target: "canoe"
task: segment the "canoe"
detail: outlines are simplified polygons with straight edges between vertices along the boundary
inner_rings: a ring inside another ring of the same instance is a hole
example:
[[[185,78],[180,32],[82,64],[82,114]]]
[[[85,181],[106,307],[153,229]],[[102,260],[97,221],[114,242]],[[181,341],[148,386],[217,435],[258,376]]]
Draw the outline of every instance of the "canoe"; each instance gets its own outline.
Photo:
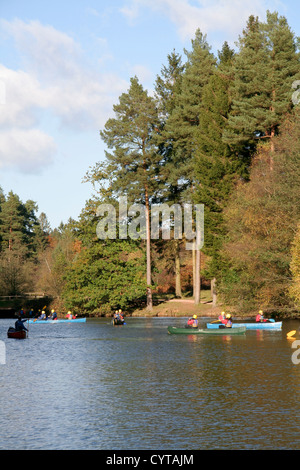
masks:
[[[244,334],[246,331],[246,327],[242,326],[240,328],[236,328],[210,329],[186,328],[181,328],[170,326],[168,328],[168,333],[171,334],[191,334],[212,335],[233,335]]]
[[[246,323],[233,323],[231,328],[235,328],[246,327],[247,330],[261,329],[266,330],[280,330],[282,327],[282,322],[248,322],[250,323],[244,322]],[[220,323],[207,323],[207,325],[206,325],[208,329],[219,329],[220,325]]]
[[[30,318],[29,323],[46,324],[66,323],[79,323],[86,322],[86,318],[84,317],[82,318],[71,319],[67,319],[47,320],[35,320],[31,319]]]
[[[121,320],[112,319],[112,325],[116,326],[117,325],[126,325],[126,323],[123,319],[123,321]]]
[[[7,334],[8,338],[25,339],[27,337],[27,333],[26,330],[24,330],[16,331],[15,328],[11,327],[10,327],[7,332]]]

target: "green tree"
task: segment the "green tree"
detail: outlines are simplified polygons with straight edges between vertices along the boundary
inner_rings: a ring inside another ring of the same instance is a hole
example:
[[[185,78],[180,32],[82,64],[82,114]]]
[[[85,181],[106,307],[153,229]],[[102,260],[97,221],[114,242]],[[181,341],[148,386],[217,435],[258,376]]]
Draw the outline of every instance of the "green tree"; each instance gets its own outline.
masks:
[[[261,26],[266,38],[266,43],[269,59],[269,75],[268,79],[270,102],[270,122],[267,130],[266,135],[272,137],[277,134],[280,125],[286,113],[290,111],[292,107],[291,94],[291,87],[294,80],[300,77],[299,70],[299,54],[297,51],[297,39],[291,30],[285,17],[281,16],[279,17],[277,12],[272,13],[267,10],[267,22]]]
[[[195,184],[194,163],[195,144],[199,127],[203,89],[208,82],[210,77],[214,72],[216,65],[216,60],[214,56],[210,51],[210,47],[205,36],[198,28],[192,41],[192,46],[191,51],[184,50],[187,58],[182,76],[179,85],[174,94],[174,100],[172,100],[172,108],[164,127],[165,142],[171,144],[172,152],[172,162],[169,168],[173,165],[177,167],[177,171],[172,171],[173,177],[180,183],[180,195],[182,202],[187,203],[193,202],[193,193]],[[199,269],[195,268],[195,272],[198,282],[194,282],[195,303],[198,303],[198,290],[200,293],[200,279],[198,275]],[[196,259],[199,266],[200,264],[200,254],[198,249]],[[175,185],[176,190],[179,187]]]
[[[202,32],[198,28],[192,41],[192,47],[191,51],[184,50],[187,57],[185,68],[179,88],[176,92],[174,98],[171,112],[165,126],[165,130],[172,141],[173,148],[177,151],[177,160],[180,159],[181,179],[185,179],[190,190],[193,183],[193,157],[195,137],[197,134],[201,109],[203,89],[208,82],[215,69],[216,64],[216,60],[214,56],[210,51],[211,48]]]
[[[229,197],[233,190],[237,178],[244,174],[248,162],[246,158],[237,158],[237,151],[223,141],[223,133],[226,128],[231,105],[229,93],[229,88],[233,79],[232,68],[234,57],[234,51],[229,48],[228,44],[224,43],[223,47],[219,54],[219,60],[217,68],[203,89],[199,124],[195,141],[194,170],[196,183],[194,197],[195,202],[204,204],[204,214],[205,242],[203,250],[205,254],[210,256],[209,264],[206,269],[205,276],[216,281],[218,270],[219,252],[226,232],[223,220],[223,212]]]
[[[45,292],[56,301],[56,308],[64,308],[62,295],[66,283],[65,276],[71,266],[73,261],[80,249],[80,245],[77,247],[76,228],[76,222],[70,218],[67,224],[61,223],[59,227],[55,229],[48,234],[44,231],[49,229],[49,225],[46,221],[44,215],[41,220],[44,221],[42,237],[44,233],[47,238],[47,245],[42,244],[38,253],[38,264],[35,276],[35,284],[37,289]]]
[[[273,152],[274,168],[270,172],[269,165],[269,158],[271,150],[263,146],[259,149],[258,154],[252,165],[250,182],[241,184],[233,195],[225,213],[228,234],[223,254],[225,260],[220,289],[226,303],[236,307],[241,311],[249,311],[261,307],[274,309],[291,307],[290,295],[291,277],[290,265],[291,261],[291,246],[300,219],[299,200],[300,174],[299,148],[300,130],[300,115],[297,108],[292,115],[287,117],[281,128],[281,134],[274,139],[275,148]]]
[[[182,193],[186,188],[186,181],[182,181],[182,165],[181,152],[174,145],[174,140],[166,126],[168,120],[176,106],[176,98],[180,92],[184,67],[181,56],[174,51],[168,57],[168,66],[162,66],[161,75],[157,77],[155,85],[156,98],[158,103],[158,107],[160,122],[159,132],[156,133],[154,137],[162,157],[159,172],[159,177],[163,184],[160,194],[160,201],[171,205],[175,203],[179,205],[182,201]],[[175,291],[177,297],[182,297],[181,284],[180,261],[180,240],[175,239],[167,243],[159,244],[159,251],[170,254],[174,257]],[[171,244],[172,247],[166,246]]]
[[[66,305],[81,312],[92,314],[106,314],[117,308],[128,309],[145,299],[145,288],[146,288],[144,267],[145,263],[144,253],[139,249],[138,244],[130,240],[95,240],[89,247],[85,247],[74,259],[65,276],[66,282],[63,296]]]
[[[10,191],[4,202],[2,203],[1,212],[1,222],[2,244],[2,250],[16,251],[24,256],[27,252],[26,240],[27,230],[27,222],[26,218],[27,212],[26,208],[18,196],[11,191]]]
[[[290,110],[292,105],[291,98],[291,85],[297,76],[299,59],[296,50],[296,39],[290,29],[284,17],[278,17],[277,13],[267,12],[267,23],[260,23],[257,17],[250,16],[243,34],[239,39],[239,50],[235,60],[234,75],[234,81],[231,88],[232,100],[232,106],[227,128],[224,133],[224,139],[228,144],[239,143],[254,150],[259,139],[269,139],[273,150],[273,139],[276,134],[286,112]]]
[[[74,227],[73,233],[76,237],[79,248],[73,257],[63,277],[65,283],[63,289],[63,297],[66,306],[86,314],[99,315],[110,313],[117,308],[127,309],[145,301],[146,297],[145,262],[145,254],[140,240],[123,240],[119,238],[115,240],[101,240],[97,238],[96,230],[99,219],[97,215],[97,207],[101,201],[92,198],[86,205]],[[117,201],[110,199],[110,203],[117,207]]]
[[[35,202],[30,200],[23,204],[19,196],[10,191],[6,198],[2,192],[0,199],[1,200],[0,223],[1,246],[0,261],[0,290],[5,295],[15,295],[35,288],[35,273],[37,269],[37,258],[41,247],[38,241],[44,239],[44,235],[39,233],[40,226],[36,216],[37,206]]]
[[[116,196],[127,195],[130,202],[131,201],[145,204],[146,216],[146,223],[147,293],[147,309],[152,310],[151,269],[150,218],[150,203],[157,189],[157,182],[158,164],[161,157],[158,153],[153,141],[153,130],[158,128],[158,114],[155,101],[143,88],[136,77],[130,79],[130,87],[127,93],[123,93],[119,99],[119,103],[113,107],[115,116],[107,121],[104,129],[99,133],[111,152],[106,152],[106,162],[102,164],[97,164],[87,178],[93,182],[106,182],[111,190]]]

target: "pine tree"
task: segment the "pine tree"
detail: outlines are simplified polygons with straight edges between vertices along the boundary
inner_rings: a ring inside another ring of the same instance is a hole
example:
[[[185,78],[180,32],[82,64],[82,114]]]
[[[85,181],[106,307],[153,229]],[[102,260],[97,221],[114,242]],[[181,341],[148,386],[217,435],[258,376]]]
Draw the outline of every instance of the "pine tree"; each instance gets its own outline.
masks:
[[[223,142],[222,136],[227,124],[228,116],[230,109],[229,87],[231,79],[230,70],[234,52],[229,48],[228,44],[224,44],[222,51],[219,55],[219,61],[218,68],[210,78],[203,90],[200,119],[196,140],[195,163],[195,174],[197,183],[195,196],[195,200],[204,204],[205,218],[205,243],[206,253],[211,254],[211,250],[215,243],[217,234],[222,234],[222,212],[233,187],[233,183],[236,172],[241,170],[238,166],[239,162],[235,160],[235,155],[227,144]]]
[[[156,98],[158,103],[158,107],[160,123],[159,131],[155,135],[155,140],[162,157],[160,166],[159,177],[163,183],[160,193],[160,201],[171,205],[175,203],[180,205],[182,193],[187,186],[182,180],[182,173],[181,169],[182,161],[178,149],[174,148],[174,141],[166,128],[166,124],[176,106],[176,97],[180,92],[184,67],[182,64],[181,56],[174,51],[168,57],[168,66],[163,66],[161,73],[157,78],[155,85]],[[181,286],[180,261],[180,240],[175,239],[171,243],[172,247],[171,252],[174,256],[175,288],[176,297],[182,297]],[[166,242],[164,246],[169,251],[171,247],[166,247]]]
[[[192,42],[192,51],[184,51],[187,57],[185,68],[179,88],[175,96],[174,106],[165,126],[165,131],[169,139],[172,143],[172,149],[175,153],[180,173],[180,182],[182,187],[185,186],[186,191],[181,193],[182,201],[186,203],[192,202],[192,195],[194,188],[194,164],[193,160],[195,149],[195,142],[198,129],[201,110],[201,105],[203,89],[208,82],[215,69],[216,61],[214,56],[210,51],[210,47],[204,34],[198,29]],[[195,268],[195,272],[197,277],[197,289],[195,280],[194,284],[195,288],[195,303],[198,303],[200,288],[200,280],[198,275],[199,269]],[[200,267],[200,253],[198,249],[196,259]]]
[[[153,141],[153,130],[158,127],[158,115],[155,101],[143,88],[136,77],[130,79],[130,87],[127,93],[123,93],[119,99],[119,103],[113,107],[116,117],[110,119],[106,122],[104,130],[100,132],[102,139],[113,152],[106,152],[106,161],[104,165],[97,165],[90,174],[89,181],[109,181],[112,192],[117,195],[127,195],[130,201],[141,203],[145,204],[146,218],[146,242],[147,264],[147,309],[152,310],[151,271],[150,222],[150,203],[157,189],[157,182],[158,164],[161,157],[158,153]]]
[[[270,89],[269,92],[271,101],[270,106],[271,115],[269,127],[266,132],[271,138],[278,133],[278,129],[286,113],[290,111],[292,107],[291,94],[291,88],[293,81],[300,77],[299,70],[299,55],[296,51],[296,39],[287,22],[285,17],[279,17],[277,12],[272,13],[267,10],[267,22],[261,26],[266,36],[266,44],[269,56],[270,67],[269,84]],[[271,143],[273,151],[274,150],[273,143]]]
[[[194,144],[200,117],[203,88],[208,82],[215,69],[216,61],[214,56],[210,51],[210,47],[204,34],[198,29],[192,42],[192,51],[184,51],[187,57],[180,87],[175,97],[174,106],[166,124],[165,129],[173,143],[173,147],[177,152],[178,157],[181,162],[181,178],[185,180],[190,192],[190,190],[193,180],[193,160]]]
[[[232,100],[232,107],[228,122],[228,128],[224,132],[224,139],[226,143],[233,144],[241,143],[245,145],[251,145],[254,149],[256,138],[264,136],[269,124],[270,114],[270,104],[269,87],[267,81],[269,57],[266,48],[266,39],[261,29],[258,17],[250,16],[243,34],[239,39],[239,52],[236,56],[234,70],[234,81],[231,88]]]
[[[254,150],[259,139],[265,139],[270,140],[272,149],[272,139],[278,133],[278,129],[286,112],[290,110],[292,105],[291,96],[291,86],[298,73],[298,55],[296,51],[296,40],[284,17],[278,17],[277,13],[267,12],[267,23],[260,23],[257,17],[250,16],[243,34],[239,39],[239,51],[236,57],[234,71],[234,81],[231,88],[232,100],[232,107],[228,122],[228,128],[224,133],[224,140],[231,145],[239,143]]]
[[[2,250],[14,251],[23,256],[27,253],[26,238],[26,208],[18,196],[11,191],[10,191],[5,201],[2,205],[1,212],[1,220],[2,244]]]
[[[204,275],[212,280],[212,285],[216,286],[216,281],[220,267],[220,251],[226,231],[223,218],[223,212],[238,177],[245,173],[246,159],[237,158],[238,149],[231,147],[223,141],[223,133],[227,126],[231,103],[229,92],[229,88],[233,78],[233,71],[234,52],[225,41],[222,49],[218,54],[219,59],[217,69],[210,78],[207,84],[203,89],[202,105],[196,142],[196,149],[194,158],[196,185],[194,198],[195,202],[204,204],[204,214],[205,242],[203,250],[205,254],[209,256],[209,262]]]

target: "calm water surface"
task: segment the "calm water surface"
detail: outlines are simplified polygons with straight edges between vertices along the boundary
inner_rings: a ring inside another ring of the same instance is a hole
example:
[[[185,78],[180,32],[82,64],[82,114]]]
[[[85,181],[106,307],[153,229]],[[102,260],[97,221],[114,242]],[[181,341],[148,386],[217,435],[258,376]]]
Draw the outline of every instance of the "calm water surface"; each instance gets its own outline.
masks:
[[[29,339],[23,340],[7,339],[6,333],[9,326],[13,325],[13,320],[0,320],[0,339],[5,342],[6,364],[0,365],[1,408],[0,413],[0,449],[76,449],[133,450],[260,449],[299,449],[299,411],[300,366],[292,363],[292,341],[286,340],[286,333],[295,328],[299,339],[299,321],[286,321],[282,331],[248,331],[242,336],[175,336],[167,334],[167,325],[181,326],[186,319],[165,318],[143,319],[129,318],[125,327],[113,327],[107,319],[89,320],[84,324],[30,324]]]

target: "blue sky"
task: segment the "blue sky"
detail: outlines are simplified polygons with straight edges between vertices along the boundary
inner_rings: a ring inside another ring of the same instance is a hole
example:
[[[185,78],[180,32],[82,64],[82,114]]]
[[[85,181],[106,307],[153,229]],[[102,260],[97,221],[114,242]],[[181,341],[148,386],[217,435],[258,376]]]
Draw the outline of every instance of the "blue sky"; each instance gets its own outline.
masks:
[[[93,188],[82,180],[88,169],[98,161],[103,160],[105,147],[99,136],[99,131],[113,114],[112,108],[122,93],[128,90],[130,78],[135,75],[151,94],[156,77],[167,62],[167,55],[175,49],[185,60],[184,49],[190,50],[195,31],[199,27],[216,53],[226,39],[232,47],[242,31],[250,14],[258,15],[263,21],[267,9],[278,12],[287,18],[288,22],[295,34],[300,36],[300,7],[297,1],[263,0],[254,0],[250,3],[243,0],[54,0],[47,2],[36,0],[0,0],[0,37],[1,43],[0,72],[0,184],[6,195],[11,189],[24,201],[31,199],[38,203],[39,212],[45,212],[53,229],[71,217],[77,219],[87,200],[91,197]]]

